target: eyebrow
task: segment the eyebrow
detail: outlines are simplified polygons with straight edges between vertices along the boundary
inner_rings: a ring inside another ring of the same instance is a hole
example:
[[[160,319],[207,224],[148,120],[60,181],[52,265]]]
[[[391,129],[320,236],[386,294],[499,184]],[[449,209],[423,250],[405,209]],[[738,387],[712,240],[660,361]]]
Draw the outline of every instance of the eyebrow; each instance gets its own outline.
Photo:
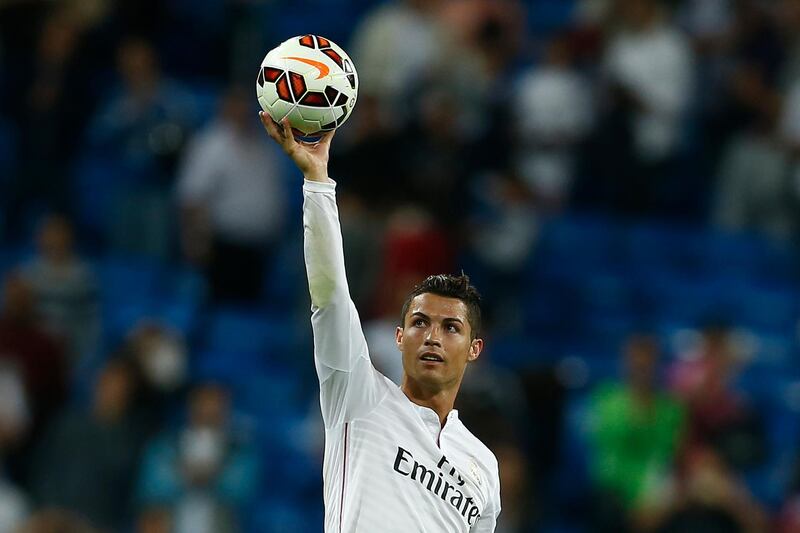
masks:
[[[457,322],[463,325],[465,323],[460,318],[454,317],[447,317],[442,320],[442,322]],[[415,317],[415,316],[426,319],[426,320],[430,321],[430,317],[425,314],[421,312],[417,311],[412,313],[410,317]]]

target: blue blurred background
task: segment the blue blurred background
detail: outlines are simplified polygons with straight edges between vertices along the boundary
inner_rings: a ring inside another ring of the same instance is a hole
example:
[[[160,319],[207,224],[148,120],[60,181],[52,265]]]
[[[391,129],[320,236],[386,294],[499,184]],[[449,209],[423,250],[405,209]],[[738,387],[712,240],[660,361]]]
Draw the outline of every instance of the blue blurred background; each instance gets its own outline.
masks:
[[[318,532],[322,531],[321,428],[302,252],[300,175],[259,129],[253,81],[264,53],[288,37],[316,32],[342,45],[354,59],[362,84],[356,111],[334,140],[330,174],[336,178],[352,295],[361,313],[375,365],[396,381],[402,369],[392,340],[401,302],[412,285],[431,273],[467,271],[484,296],[486,352],[468,371],[457,405],[465,422],[500,458],[503,506],[498,532],[661,531],[800,531],[800,367],[798,335],[800,312],[800,0],[61,0],[0,2],[0,272],[3,278],[0,324],[0,532]]]

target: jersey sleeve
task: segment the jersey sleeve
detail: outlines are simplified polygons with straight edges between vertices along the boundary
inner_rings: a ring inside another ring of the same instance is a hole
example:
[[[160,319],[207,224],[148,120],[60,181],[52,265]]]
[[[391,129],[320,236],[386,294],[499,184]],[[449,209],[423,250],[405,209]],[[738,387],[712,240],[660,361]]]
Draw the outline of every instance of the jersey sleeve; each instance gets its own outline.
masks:
[[[342,238],[335,195],[335,184],[304,181],[303,194],[304,252],[311,302],[315,365],[320,384],[320,403],[326,428],[330,428],[367,414],[377,405],[388,391],[384,379],[372,365],[356,308],[350,297],[345,270]]]

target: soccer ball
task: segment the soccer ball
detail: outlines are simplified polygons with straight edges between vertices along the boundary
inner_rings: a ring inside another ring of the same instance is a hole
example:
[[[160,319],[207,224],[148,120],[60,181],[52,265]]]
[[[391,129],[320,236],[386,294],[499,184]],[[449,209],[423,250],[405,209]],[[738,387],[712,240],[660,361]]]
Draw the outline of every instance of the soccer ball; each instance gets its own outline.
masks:
[[[304,35],[288,39],[269,52],[261,63],[256,82],[256,91],[259,105],[278,123],[287,115],[291,125],[301,136],[317,136],[341,126],[347,119],[355,106],[358,90],[358,77],[352,61],[343,49],[328,39],[314,35]]]

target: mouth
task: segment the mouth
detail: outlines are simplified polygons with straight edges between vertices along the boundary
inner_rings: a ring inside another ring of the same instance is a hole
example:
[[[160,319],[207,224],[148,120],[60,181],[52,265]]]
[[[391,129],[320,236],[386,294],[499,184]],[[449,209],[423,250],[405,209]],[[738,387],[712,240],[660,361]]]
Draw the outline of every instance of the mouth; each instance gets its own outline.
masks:
[[[419,360],[425,363],[435,364],[438,363],[444,363],[444,359],[439,353],[428,351],[423,353],[419,356]]]

